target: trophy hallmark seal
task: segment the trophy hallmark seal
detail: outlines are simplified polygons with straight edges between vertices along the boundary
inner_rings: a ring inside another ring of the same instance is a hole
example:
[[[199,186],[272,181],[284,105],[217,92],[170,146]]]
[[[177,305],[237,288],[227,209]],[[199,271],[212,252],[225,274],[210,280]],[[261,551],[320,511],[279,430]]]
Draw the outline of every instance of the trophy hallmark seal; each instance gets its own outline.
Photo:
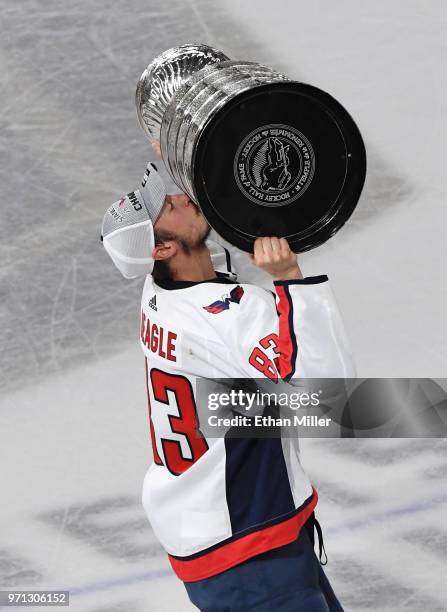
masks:
[[[234,174],[236,182],[243,195],[253,202],[263,206],[277,207],[292,203],[302,195],[311,183],[315,170],[315,154],[309,141],[300,131],[291,126],[283,124],[267,124],[249,133],[239,146],[234,159]]]

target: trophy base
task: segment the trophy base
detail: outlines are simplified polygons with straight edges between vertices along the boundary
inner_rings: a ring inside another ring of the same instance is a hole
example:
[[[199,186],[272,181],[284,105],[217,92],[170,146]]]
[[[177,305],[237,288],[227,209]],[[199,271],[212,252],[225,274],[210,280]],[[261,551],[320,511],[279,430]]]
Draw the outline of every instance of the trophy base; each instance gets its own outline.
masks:
[[[362,191],[366,173],[366,154],[362,138],[356,124],[344,107],[327,93],[310,85],[291,81],[259,85],[234,97],[212,116],[201,132],[192,161],[194,190],[198,203],[211,226],[226,240],[245,251],[252,252],[255,239],[259,236],[285,236],[294,252],[302,252],[320,245],[341,228],[353,212]]]

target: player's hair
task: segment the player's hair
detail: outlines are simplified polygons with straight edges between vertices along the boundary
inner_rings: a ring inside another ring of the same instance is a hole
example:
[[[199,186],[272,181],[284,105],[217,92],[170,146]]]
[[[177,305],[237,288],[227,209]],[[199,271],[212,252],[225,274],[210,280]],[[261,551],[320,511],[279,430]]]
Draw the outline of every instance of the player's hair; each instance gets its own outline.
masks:
[[[155,281],[160,280],[172,280],[172,272],[168,261],[160,260],[155,260],[152,272],[152,276]],[[154,227],[154,238],[155,246],[161,245],[164,242],[170,240],[175,240],[178,238],[176,236],[169,232],[158,230]]]

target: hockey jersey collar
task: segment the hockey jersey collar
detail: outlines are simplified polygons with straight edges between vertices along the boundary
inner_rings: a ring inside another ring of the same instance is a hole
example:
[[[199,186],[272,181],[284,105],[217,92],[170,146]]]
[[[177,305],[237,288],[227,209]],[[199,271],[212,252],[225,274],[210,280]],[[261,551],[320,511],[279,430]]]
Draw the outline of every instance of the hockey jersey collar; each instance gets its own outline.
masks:
[[[182,289],[205,283],[235,284],[235,281],[230,279],[226,274],[216,271],[216,277],[214,278],[202,281],[191,281],[169,280],[161,280],[153,281],[156,285],[163,289],[170,290],[175,290]]]

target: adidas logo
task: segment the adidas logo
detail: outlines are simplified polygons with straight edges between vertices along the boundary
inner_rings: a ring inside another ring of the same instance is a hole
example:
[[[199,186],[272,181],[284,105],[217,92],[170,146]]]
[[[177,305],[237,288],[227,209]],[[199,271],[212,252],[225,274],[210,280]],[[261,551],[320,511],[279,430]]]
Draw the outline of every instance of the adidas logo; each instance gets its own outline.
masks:
[[[157,311],[156,299],[156,295],[155,295],[149,300],[148,304],[153,310]]]

